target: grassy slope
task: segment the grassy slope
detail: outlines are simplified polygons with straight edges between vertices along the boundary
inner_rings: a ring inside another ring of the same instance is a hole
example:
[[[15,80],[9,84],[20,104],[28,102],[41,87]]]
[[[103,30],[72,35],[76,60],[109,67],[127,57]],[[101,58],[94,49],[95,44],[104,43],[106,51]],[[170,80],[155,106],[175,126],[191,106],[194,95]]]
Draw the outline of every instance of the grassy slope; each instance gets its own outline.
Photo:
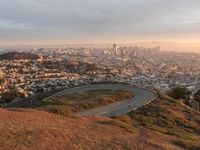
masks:
[[[102,90],[101,90],[92,90],[94,91],[83,92],[71,94],[65,94],[60,96],[56,96],[45,101],[41,101],[39,105],[39,106],[34,107],[35,109],[42,110],[50,112],[57,113],[55,114],[67,115],[71,114],[75,112],[78,112],[94,108],[99,107],[113,103],[124,100],[129,99],[133,97],[133,94],[129,92],[123,91]]]
[[[137,124],[153,131],[165,134],[171,136],[171,140],[169,142],[185,149],[198,150],[200,149],[200,113],[188,107],[183,104],[172,99],[167,97],[159,97],[161,98],[148,105],[136,111],[129,114],[130,118],[134,120],[136,120]]]
[[[10,110],[0,109],[0,131],[1,135],[0,142],[0,149],[53,149],[118,149],[161,150],[169,150],[187,149],[196,150],[200,149],[200,127],[199,129],[200,121],[200,113],[193,110],[173,100],[166,97],[161,97],[143,108],[131,113],[127,116],[115,117],[113,119],[105,118],[95,118],[91,117],[79,118],[66,117],[58,115],[33,110],[13,109]]]

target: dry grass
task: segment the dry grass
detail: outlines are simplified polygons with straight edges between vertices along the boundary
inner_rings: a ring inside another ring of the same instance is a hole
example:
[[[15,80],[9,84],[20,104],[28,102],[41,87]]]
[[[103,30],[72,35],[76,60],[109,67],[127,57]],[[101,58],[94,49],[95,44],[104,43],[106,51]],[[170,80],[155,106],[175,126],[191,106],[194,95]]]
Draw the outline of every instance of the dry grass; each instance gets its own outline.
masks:
[[[72,113],[86,110],[94,108],[99,107],[120,101],[132,98],[133,96],[133,94],[129,92],[123,91],[102,90],[101,90],[92,90],[94,91],[83,92],[81,93],[67,94],[59,96],[56,96],[40,103],[40,105],[36,107],[36,109],[51,112],[58,114],[62,114],[66,116],[72,114]]]
[[[98,123],[105,125],[109,125],[119,127],[130,133],[134,133],[136,130],[133,126],[127,123],[117,120],[114,119],[112,120],[99,121]]]
[[[150,132],[144,132],[144,130],[137,129],[131,125],[127,123],[115,119],[103,118],[78,118],[66,117],[49,113],[32,110],[14,109],[10,110],[0,109],[0,131],[1,135],[0,140],[0,149],[7,150],[15,149],[16,150],[28,150],[32,149],[36,150],[41,149],[41,150],[56,149],[78,150],[83,149],[91,150],[116,149],[136,149],[143,150],[146,146],[150,150],[158,150],[163,147],[167,144],[165,141],[166,137],[161,138],[161,143],[155,143],[146,139],[154,139],[156,138],[154,134],[146,134]],[[168,145],[170,148],[177,149],[174,146]],[[127,120],[121,118],[121,120]]]
[[[176,101],[167,97],[160,97],[160,98],[146,106],[133,112],[126,116],[107,118],[86,117],[82,118],[76,117],[66,117],[49,113],[34,110],[16,109],[0,109],[0,131],[1,135],[0,140],[0,149],[6,150],[15,149],[19,150],[40,149],[62,149],[75,150],[86,149],[90,150],[117,149],[140,150],[179,150],[183,149],[192,150],[200,150],[200,113],[191,109]],[[59,114],[64,112],[56,112]]]
[[[132,119],[137,121],[138,125],[142,125],[144,127],[156,132],[158,132],[172,136],[171,137],[171,142],[183,148],[187,147],[187,149],[191,149],[192,150],[196,147],[196,149],[200,149],[200,142],[199,144],[200,138],[200,113],[185,106],[181,103],[167,97],[164,96],[159,99],[140,109],[129,114],[129,115]],[[191,143],[193,144],[192,148],[189,148]]]

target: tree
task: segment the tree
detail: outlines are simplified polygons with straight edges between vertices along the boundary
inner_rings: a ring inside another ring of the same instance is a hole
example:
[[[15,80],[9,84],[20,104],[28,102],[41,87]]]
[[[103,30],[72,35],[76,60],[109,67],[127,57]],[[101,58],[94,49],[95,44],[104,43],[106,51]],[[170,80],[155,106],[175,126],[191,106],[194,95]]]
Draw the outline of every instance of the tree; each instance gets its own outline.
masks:
[[[200,103],[200,88],[194,95],[194,100]]]
[[[10,102],[17,97],[18,97],[18,95],[17,91],[14,87],[10,87],[9,91],[7,91],[2,94],[2,100],[3,98],[4,102],[9,103]]]
[[[180,99],[189,99],[189,97],[191,94],[191,92],[185,87],[181,86],[177,86],[175,87],[169,92],[169,96],[173,97],[171,98]]]

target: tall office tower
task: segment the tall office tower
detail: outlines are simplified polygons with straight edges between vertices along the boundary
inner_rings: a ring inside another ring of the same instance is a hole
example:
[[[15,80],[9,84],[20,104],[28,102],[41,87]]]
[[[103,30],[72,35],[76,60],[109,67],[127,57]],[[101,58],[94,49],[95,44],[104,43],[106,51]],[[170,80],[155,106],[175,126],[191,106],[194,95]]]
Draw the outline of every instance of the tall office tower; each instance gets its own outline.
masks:
[[[115,44],[113,44],[113,49],[114,51],[117,47],[117,45]]]
[[[115,55],[119,55],[119,49],[117,45],[115,44],[113,44],[113,51]]]

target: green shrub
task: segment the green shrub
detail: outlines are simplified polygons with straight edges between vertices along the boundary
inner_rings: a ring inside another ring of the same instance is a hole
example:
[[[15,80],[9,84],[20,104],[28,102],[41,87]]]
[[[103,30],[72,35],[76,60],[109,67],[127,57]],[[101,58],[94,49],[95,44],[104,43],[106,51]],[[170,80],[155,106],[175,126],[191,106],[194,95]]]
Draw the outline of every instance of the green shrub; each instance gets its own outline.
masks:
[[[170,96],[175,99],[188,99],[191,93],[186,87],[181,86],[177,86],[173,88],[168,94]]]

